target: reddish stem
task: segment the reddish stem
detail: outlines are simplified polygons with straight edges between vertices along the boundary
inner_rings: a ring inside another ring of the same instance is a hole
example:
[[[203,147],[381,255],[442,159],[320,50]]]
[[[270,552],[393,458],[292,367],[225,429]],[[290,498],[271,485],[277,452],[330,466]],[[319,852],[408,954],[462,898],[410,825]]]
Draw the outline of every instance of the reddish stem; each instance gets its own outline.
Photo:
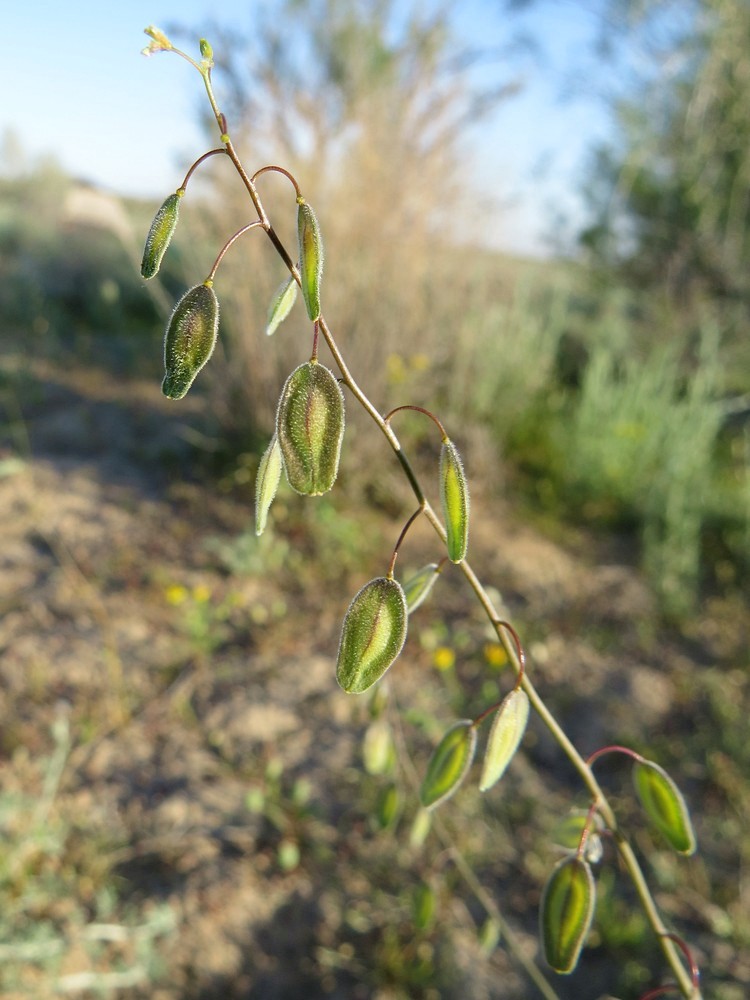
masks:
[[[590,768],[595,761],[606,754],[615,752],[622,753],[630,757],[637,762],[644,762],[646,758],[630,748],[619,745],[609,745],[594,752],[586,759],[586,763]]]
[[[444,442],[450,440],[443,425],[437,416],[427,409],[417,405],[409,404],[405,404],[392,409],[383,419],[385,424],[389,423],[392,416],[401,411],[406,410],[411,410],[422,413],[430,418],[436,425],[440,431]]]
[[[185,190],[190,179],[195,170],[207,159],[212,156],[218,154],[226,154],[226,150],[225,147],[221,147],[210,150],[197,159],[192,165],[188,171],[179,189],[177,190]]]
[[[213,281],[216,272],[225,254],[237,239],[253,228],[262,227],[261,220],[257,220],[242,227],[229,238],[220,251],[213,265],[209,274],[205,281]]]
[[[524,651],[517,632],[509,622],[498,619],[493,621],[495,627],[502,627],[510,633],[514,641],[518,657],[519,665],[519,669],[513,691],[517,690],[521,685],[525,671],[526,659]],[[473,727],[476,728],[484,721],[484,719],[495,711],[502,705],[505,698],[503,698],[482,712],[473,722]]]
[[[594,800],[589,808],[587,815],[581,834],[576,856],[580,860],[583,856],[586,844],[590,835],[593,819],[598,809],[598,801]]]
[[[259,176],[267,172],[277,172],[285,176],[291,182],[295,189],[296,198],[301,198],[301,190],[297,181],[291,172],[280,166],[271,164],[263,167],[254,173],[250,179],[253,184]]]
[[[423,511],[423,507],[421,506],[414,511],[405,524],[400,534],[393,551],[387,575],[392,580],[399,549],[408,531],[416,519]]]

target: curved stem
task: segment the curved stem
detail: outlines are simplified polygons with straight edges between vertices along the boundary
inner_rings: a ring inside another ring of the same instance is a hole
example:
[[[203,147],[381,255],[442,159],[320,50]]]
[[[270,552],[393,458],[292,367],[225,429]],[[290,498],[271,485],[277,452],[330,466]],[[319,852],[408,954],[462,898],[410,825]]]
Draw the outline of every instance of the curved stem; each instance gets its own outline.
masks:
[[[295,189],[296,198],[301,198],[301,189],[296,179],[291,172],[280,166],[271,164],[263,167],[256,171],[249,180],[254,184],[258,177],[267,172],[277,172],[285,176],[291,182]]]
[[[396,561],[400,547],[409,529],[422,512],[421,504],[411,515],[405,524],[399,536],[393,551],[387,574],[390,580],[393,576]]]
[[[257,220],[242,227],[232,235],[219,252],[209,274],[205,281],[213,281],[216,272],[227,251],[240,237],[250,230],[261,226],[260,222]]]
[[[401,411],[410,410],[421,413],[429,417],[436,425],[440,431],[444,442],[450,439],[449,438],[442,423],[436,415],[426,408],[412,404],[405,404],[397,407],[388,412],[383,418],[385,423],[389,425],[392,416]]]
[[[226,154],[226,150],[224,146],[210,150],[205,153],[194,162],[185,176],[179,190],[185,190],[190,179],[195,170],[207,159],[212,156],[218,154]]]

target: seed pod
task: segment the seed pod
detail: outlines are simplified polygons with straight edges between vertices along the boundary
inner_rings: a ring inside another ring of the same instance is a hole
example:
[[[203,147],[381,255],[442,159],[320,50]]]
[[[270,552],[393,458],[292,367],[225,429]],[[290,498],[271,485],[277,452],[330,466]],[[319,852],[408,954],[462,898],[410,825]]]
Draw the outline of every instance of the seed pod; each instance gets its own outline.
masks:
[[[400,799],[397,787],[392,783],[383,788],[378,795],[375,808],[375,817],[380,828],[384,830],[393,825],[397,819],[400,803]]]
[[[567,974],[574,970],[591,925],[595,904],[595,884],[589,864],[574,855],[562,860],[552,872],[543,891],[540,910],[540,927],[543,950],[548,965],[558,973]]]
[[[290,275],[277,289],[269,307],[267,318],[266,335],[271,336],[288,316],[296,300],[298,287],[294,278]]]
[[[266,525],[268,512],[278,489],[283,464],[281,451],[277,435],[274,434],[265,452],[260,461],[256,478],[255,515],[255,528],[257,537],[262,534]]]
[[[529,702],[528,697],[522,688],[513,690],[505,697],[494,718],[486,749],[479,789],[483,792],[492,787],[502,776],[517,750],[526,728],[529,712]]]
[[[408,615],[402,586],[393,578],[379,577],[367,583],[352,600],[343,623],[337,661],[337,681],[347,693],[362,693],[374,684],[395,661],[405,643]]]
[[[169,398],[176,399],[184,397],[198,373],[208,361],[214,349],[218,333],[219,315],[219,304],[210,282],[205,282],[190,289],[178,302],[171,316],[165,336],[164,355],[166,371],[162,386],[163,393]]]
[[[409,614],[413,613],[428,597],[439,575],[439,566],[435,563],[430,563],[421,569],[404,583],[404,590],[406,597]]]
[[[420,788],[420,800],[423,806],[431,808],[436,806],[447,799],[455,792],[466,776],[474,757],[477,738],[476,731],[472,720],[460,720],[447,731],[434,751],[430,759],[425,777]]]
[[[279,401],[276,420],[276,429],[283,456],[287,478],[294,491],[304,495],[320,495],[330,490],[336,479],[344,430],[344,397],[338,382],[329,369],[314,360],[300,365],[287,379]]]
[[[469,496],[467,483],[459,454],[452,441],[446,439],[442,445],[440,457],[440,493],[447,534],[447,549],[449,557],[455,564],[461,562],[466,556],[468,541]]]
[[[436,901],[435,894],[432,888],[425,883],[421,883],[413,889],[412,898],[412,911],[414,923],[417,928],[421,930],[425,930],[431,926],[434,920],[436,907]]]
[[[320,287],[323,265],[323,246],[317,219],[312,209],[301,197],[298,201],[298,212],[297,219],[301,288],[308,315],[311,321],[319,319],[321,311],[320,302]]]
[[[683,796],[674,782],[663,768],[649,760],[635,761],[633,772],[633,779],[638,797],[648,817],[665,838],[674,850],[689,856],[695,852],[697,844],[688,809]]]
[[[364,766],[368,774],[373,775],[384,774],[392,770],[395,760],[395,752],[390,727],[384,719],[378,719],[371,723],[364,735],[362,754]]]
[[[148,280],[157,274],[162,260],[170,242],[178,221],[180,200],[185,192],[181,189],[169,196],[158,210],[153,220],[146,239],[141,266],[141,275]]]

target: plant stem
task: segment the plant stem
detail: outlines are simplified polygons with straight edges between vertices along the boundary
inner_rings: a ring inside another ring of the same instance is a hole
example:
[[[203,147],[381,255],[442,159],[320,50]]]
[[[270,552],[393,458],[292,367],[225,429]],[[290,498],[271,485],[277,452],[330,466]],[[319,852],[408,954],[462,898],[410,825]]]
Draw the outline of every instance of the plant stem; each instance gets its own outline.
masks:
[[[533,707],[579,775],[611,833],[638,895],[651,928],[658,938],[665,958],[676,978],[683,996],[689,1000],[702,1000],[701,991],[683,965],[678,950],[665,926],[636,856],[628,840],[619,828],[615,814],[588,765],[536,690],[527,673],[522,673],[521,684]],[[352,375],[325,319],[321,314],[318,325],[342,377],[342,381],[385,436],[402,468],[422,511],[444,544],[446,532],[442,522],[429,503],[397,436],[381,413],[371,402]],[[292,259],[270,223],[253,180],[246,172],[226,130],[226,119],[217,106],[210,80],[210,71],[201,71],[211,105],[222,133],[221,138],[258,214],[258,221],[294,278],[300,284],[300,275]],[[515,648],[489,595],[469,563],[464,559],[458,564],[493,626],[517,675],[521,675],[521,665]]]

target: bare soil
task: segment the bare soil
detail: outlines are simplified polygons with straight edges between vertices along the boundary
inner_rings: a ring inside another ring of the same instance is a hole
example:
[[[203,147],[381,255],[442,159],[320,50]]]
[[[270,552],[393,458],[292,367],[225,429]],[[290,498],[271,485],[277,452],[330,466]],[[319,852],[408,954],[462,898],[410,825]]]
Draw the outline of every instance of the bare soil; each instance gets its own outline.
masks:
[[[148,979],[98,994],[173,1000],[177,998],[518,998],[536,995],[503,946],[487,955],[475,933],[487,914],[459,878],[439,840],[408,847],[414,793],[401,778],[401,824],[382,832],[371,820],[380,785],[362,769],[362,734],[370,722],[370,701],[346,697],[336,687],[333,669],[340,619],[355,588],[383,571],[379,563],[316,576],[315,563],[298,569],[315,549],[291,497],[277,529],[285,541],[279,572],[263,572],[252,554],[243,572],[226,557],[247,545],[252,518],[251,485],[224,490],[203,473],[194,444],[203,415],[200,402],[169,403],[154,384],[39,361],[25,365],[4,391],[6,421],[0,489],[0,793],[40,795],[44,775],[34,765],[50,753],[54,720],[65,717],[73,741],[53,808],[67,830],[63,855],[69,894],[101,924],[94,900],[105,885],[117,890],[112,925],[167,907],[172,923],[153,941],[157,955]],[[716,980],[750,989],[750,962],[733,948],[722,950],[717,913],[736,913],[748,891],[731,887],[739,848],[721,842],[721,823],[703,815],[710,805],[728,824],[734,814],[704,752],[707,739],[686,743],[683,734],[709,733],[717,723],[698,677],[718,667],[734,674],[738,703],[748,707],[746,610],[741,599],[713,603],[681,631],[663,626],[652,594],[636,569],[632,542],[604,546],[579,529],[553,541],[525,524],[508,504],[476,496],[471,547],[481,574],[502,592],[506,611],[524,637],[536,683],[584,752],[618,741],[673,754],[665,761],[694,804],[702,855],[689,861],[660,860],[651,868],[661,905]],[[555,856],[546,824],[554,812],[587,802],[547,733],[535,721],[508,783],[487,805],[469,788],[447,810],[447,826],[528,949],[535,949],[538,888]],[[431,665],[431,644],[447,643],[460,651],[456,673],[482,699],[477,663],[488,636],[458,574],[448,574],[432,611],[425,606],[389,683],[393,707],[450,722],[451,689]],[[612,990],[629,952],[598,933],[582,959],[582,973],[556,985],[561,997],[596,998]],[[72,937],[56,980],[29,966],[26,995],[57,996],[56,981],[98,968]],[[431,932],[415,932],[408,907],[409,891],[423,877],[436,887],[440,914]],[[410,718],[401,732],[421,767],[433,731]],[[621,765],[602,763],[602,773],[627,811],[630,797]],[[410,564],[435,557],[427,532],[417,534]],[[47,900],[49,910],[64,930],[66,900]],[[654,983],[664,971],[655,948],[647,957]],[[607,864],[626,900],[630,900],[610,851]],[[290,843],[299,851],[298,863],[283,854]],[[639,848],[650,850],[647,834],[637,834]]]

